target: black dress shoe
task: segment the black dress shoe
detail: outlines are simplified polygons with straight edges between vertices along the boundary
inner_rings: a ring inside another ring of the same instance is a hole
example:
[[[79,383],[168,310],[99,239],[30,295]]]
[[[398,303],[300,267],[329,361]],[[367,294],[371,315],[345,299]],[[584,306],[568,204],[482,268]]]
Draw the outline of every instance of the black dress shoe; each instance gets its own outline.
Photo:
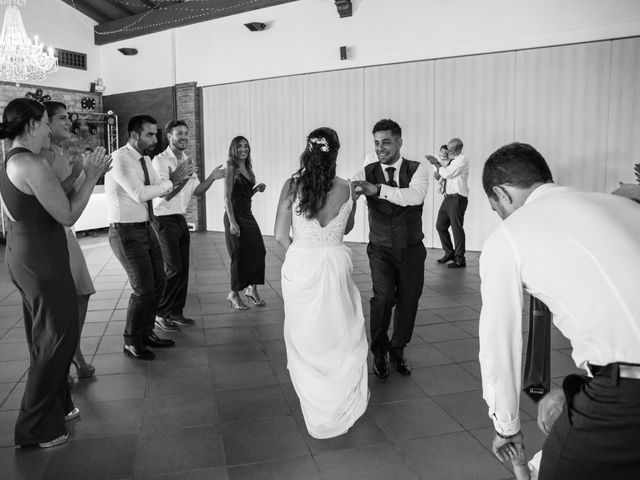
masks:
[[[389,374],[389,368],[387,360],[386,355],[382,356],[374,356],[373,369],[375,375],[380,379],[385,379]]]
[[[456,258],[452,255],[444,255],[443,257],[437,260],[437,263],[440,264],[446,263],[454,260]]]
[[[402,357],[393,358],[391,360],[397,372],[404,376],[408,376],[411,375],[411,366],[405,358],[401,356]]]
[[[152,360],[156,357],[154,353],[143,346],[137,345],[124,345],[124,353],[134,358],[144,360]]]
[[[449,267],[447,268],[462,268],[466,267],[466,262],[464,261],[457,261],[457,260],[447,266]]]
[[[176,343],[170,339],[163,339],[159,337],[153,332],[143,339],[144,345],[149,346],[160,348],[173,346]]]

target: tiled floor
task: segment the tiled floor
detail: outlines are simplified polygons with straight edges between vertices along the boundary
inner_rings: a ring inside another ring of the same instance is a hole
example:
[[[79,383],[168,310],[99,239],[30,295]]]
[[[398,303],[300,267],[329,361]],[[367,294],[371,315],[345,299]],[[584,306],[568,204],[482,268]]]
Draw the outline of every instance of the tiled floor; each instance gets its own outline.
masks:
[[[492,429],[481,393],[477,330],[480,306],[478,254],[469,254],[467,269],[450,270],[435,263],[441,252],[429,250],[415,333],[406,354],[414,366],[413,376],[404,378],[393,372],[385,382],[370,375],[371,400],[368,411],[347,434],[333,440],[314,440],[306,432],[296,396],[287,373],[282,330],[283,316],[279,274],[284,253],[271,237],[267,237],[267,284],[260,290],[268,306],[234,313],[225,301],[228,285],[228,258],[222,234],[200,233],[192,234],[192,265],[187,313],[197,319],[197,325],[172,334],[178,346],[158,351],[155,362],[135,361],[122,355],[122,334],[129,289],[125,273],[111,253],[105,235],[80,239],[98,291],[92,298],[82,341],[83,350],[96,368],[97,376],[76,382],[73,392],[82,417],[70,423],[71,442],[48,450],[13,448],[13,427],[24,388],[28,359],[19,296],[1,267],[0,286],[0,479],[56,479],[307,480],[512,479],[512,474],[489,453]],[[361,291],[367,317],[371,285],[364,244],[353,244],[354,278]],[[543,439],[535,424],[535,407],[526,399],[522,407],[523,428],[529,455],[540,449]],[[566,341],[556,330],[553,337],[552,365],[556,379],[574,370]]]

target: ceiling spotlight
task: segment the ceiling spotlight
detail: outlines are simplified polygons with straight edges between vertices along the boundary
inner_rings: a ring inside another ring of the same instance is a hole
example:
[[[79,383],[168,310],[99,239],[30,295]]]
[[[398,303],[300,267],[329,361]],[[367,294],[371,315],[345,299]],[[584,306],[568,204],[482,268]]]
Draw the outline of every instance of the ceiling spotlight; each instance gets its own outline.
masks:
[[[95,135],[97,132],[98,128],[96,124],[90,123],[91,124],[87,124],[88,130],[88,131],[91,135]]]
[[[79,134],[81,129],[81,124],[79,120],[75,120],[74,122],[73,120],[71,127],[70,126],[70,131],[74,134]]]
[[[137,55],[138,51],[136,48],[131,48],[123,47],[118,49],[123,55],[128,56]]]
[[[262,31],[266,29],[267,28],[267,24],[258,22],[250,22],[252,23],[248,23],[244,24],[245,27],[251,31]]]

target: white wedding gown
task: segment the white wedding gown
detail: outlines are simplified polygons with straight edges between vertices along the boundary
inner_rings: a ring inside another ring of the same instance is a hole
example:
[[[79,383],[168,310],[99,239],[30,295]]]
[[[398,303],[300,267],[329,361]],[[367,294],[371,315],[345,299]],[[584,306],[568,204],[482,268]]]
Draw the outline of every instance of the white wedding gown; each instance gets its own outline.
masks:
[[[321,439],[334,437],[345,433],[366,410],[369,397],[367,367],[368,350],[360,294],[352,278],[351,250],[343,244],[343,235],[353,203],[350,198],[341,208],[338,214],[323,228],[315,218],[310,220],[296,214],[297,200],[292,207],[293,242],[287,252],[282,269],[282,287],[285,315],[284,332],[289,372],[300,403],[308,431],[311,436]]]

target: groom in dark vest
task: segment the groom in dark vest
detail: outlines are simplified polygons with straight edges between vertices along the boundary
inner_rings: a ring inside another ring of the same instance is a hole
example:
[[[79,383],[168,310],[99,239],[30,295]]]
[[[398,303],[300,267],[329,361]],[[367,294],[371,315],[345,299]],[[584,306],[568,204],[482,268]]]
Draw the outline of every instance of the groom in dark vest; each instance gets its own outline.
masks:
[[[404,356],[404,348],[411,339],[419,300],[423,287],[426,250],[423,244],[422,218],[423,204],[428,185],[428,169],[424,164],[402,158],[400,152],[402,141],[400,126],[394,120],[384,119],[377,122],[372,131],[378,161],[369,164],[354,178],[357,191],[366,196],[369,212],[370,235],[367,250],[369,258],[373,287],[373,296],[370,301],[371,350],[374,356],[373,370],[377,377],[383,379],[389,375],[388,354],[395,369],[403,376],[411,375],[411,368]],[[394,306],[393,334],[389,340],[388,331]]]

